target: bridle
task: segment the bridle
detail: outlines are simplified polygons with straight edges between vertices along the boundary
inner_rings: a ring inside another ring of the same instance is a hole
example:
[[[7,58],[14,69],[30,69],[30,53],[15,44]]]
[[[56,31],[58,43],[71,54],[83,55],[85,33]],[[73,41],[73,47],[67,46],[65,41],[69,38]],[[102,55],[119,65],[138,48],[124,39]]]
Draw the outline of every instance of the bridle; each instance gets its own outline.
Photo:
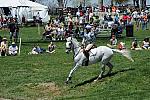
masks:
[[[74,54],[74,58],[79,54],[81,49],[78,50],[76,54],[75,54],[74,50],[80,48],[81,46],[74,47],[73,43],[72,40],[73,42],[72,36],[70,41],[66,41],[71,43],[69,43],[69,48],[65,48],[69,51],[71,51],[72,50]]]

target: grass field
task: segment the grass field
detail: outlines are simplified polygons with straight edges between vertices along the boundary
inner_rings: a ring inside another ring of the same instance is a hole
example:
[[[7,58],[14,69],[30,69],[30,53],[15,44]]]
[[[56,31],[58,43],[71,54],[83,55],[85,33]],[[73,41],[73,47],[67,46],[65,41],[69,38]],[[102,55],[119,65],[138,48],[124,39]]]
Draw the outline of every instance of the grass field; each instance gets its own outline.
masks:
[[[93,82],[93,79],[98,75],[100,70],[99,67],[99,63],[88,67],[82,67],[78,70],[76,72],[73,76],[73,83],[65,86],[64,82],[73,64],[72,54],[69,55],[65,54],[65,42],[57,42],[55,43],[57,46],[55,54],[51,54],[31,55],[26,54],[31,51],[33,45],[38,43],[41,47],[46,48],[49,43],[41,40],[40,41],[41,37],[38,33],[36,27],[32,27],[30,28],[22,28],[21,31],[22,42],[21,51],[21,55],[13,57],[8,56],[6,57],[0,57],[0,99],[23,100],[57,100],[61,99],[66,100],[150,100],[150,50],[135,51],[131,51],[133,59],[134,57],[135,62],[133,63],[128,60],[120,55],[116,53],[111,61],[114,66],[113,73],[111,76],[107,76],[97,82]],[[142,41],[145,36],[150,36],[150,30],[142,31],[137,32],[134,34],[138,40]],[[110,39],[107,38],[97,38],[97,45],[106,45]],[[124,41],[129,49],[132,40],[134,39],[130,38],[120,38],[119,41]],[[7,31],[0,31],[0,35],[4,36],[4,35],[8,37],[9,35]]]

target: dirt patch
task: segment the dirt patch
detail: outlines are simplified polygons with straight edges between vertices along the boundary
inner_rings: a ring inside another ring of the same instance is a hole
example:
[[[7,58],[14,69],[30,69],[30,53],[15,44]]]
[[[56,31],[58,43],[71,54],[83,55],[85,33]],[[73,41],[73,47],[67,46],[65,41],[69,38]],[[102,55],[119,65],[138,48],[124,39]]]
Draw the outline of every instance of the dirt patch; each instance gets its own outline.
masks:
[[[58,86],[58,84],[57,86],[54,82],[51,82],[47,83],[42,83],[32,84],[32,83],[25,85],[32,90],[34,90],[43,94],[47,94],[52,93],[54,97],[55,96],[60,95],[61,94],[61,90]]]
[[[12,99],[8,99],[0,98],[0,100],[10,100]]]

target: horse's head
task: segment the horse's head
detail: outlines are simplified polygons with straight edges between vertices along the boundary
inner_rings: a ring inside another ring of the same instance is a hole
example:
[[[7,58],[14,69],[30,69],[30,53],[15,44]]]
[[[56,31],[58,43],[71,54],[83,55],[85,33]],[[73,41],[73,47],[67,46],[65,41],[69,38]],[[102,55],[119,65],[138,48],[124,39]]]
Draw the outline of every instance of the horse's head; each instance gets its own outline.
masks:
[[[66,44],[66,52],[68,55],[71,50],[73,46],[72,41],[72,37],[69,37],[65,40],[67,41]]]

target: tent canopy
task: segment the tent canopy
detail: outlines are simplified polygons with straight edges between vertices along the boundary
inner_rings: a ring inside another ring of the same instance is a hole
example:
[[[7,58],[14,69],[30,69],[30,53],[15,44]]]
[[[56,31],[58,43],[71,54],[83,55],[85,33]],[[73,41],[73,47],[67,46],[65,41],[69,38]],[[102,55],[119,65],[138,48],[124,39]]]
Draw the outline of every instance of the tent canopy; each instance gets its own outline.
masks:
[[[35,7],[47,9],[48,7],[35,2],[34,2],[27,0],[0,0],[0,7],[23,7],[21,6],[26,7]]]
[[[20,19],[21,21],[21,18],[24,14],[28,20],[28,18],[32,18],[34,15],[35,17],[38,12],[40,13],[40,17],[41,17],[43,22],[47,22],[49,20],[48,13],[48,7],[35,2],[34,2],[27,0],[0,0],[0,8],[6,7],[10,8],[12,16],[18,15],[18,16]]]

